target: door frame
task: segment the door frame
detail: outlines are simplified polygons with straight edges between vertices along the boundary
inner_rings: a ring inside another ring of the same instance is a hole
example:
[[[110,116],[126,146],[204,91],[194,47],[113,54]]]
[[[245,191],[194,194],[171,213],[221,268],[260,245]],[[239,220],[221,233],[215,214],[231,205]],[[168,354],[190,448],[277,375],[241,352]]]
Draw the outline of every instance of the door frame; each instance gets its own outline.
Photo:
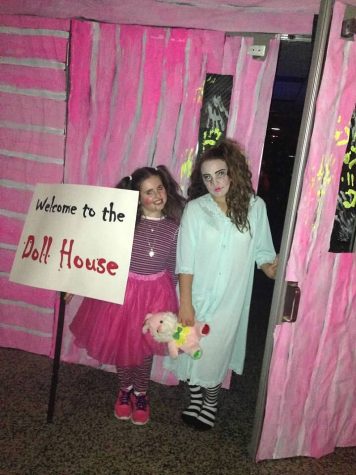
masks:
[[[273,349],[274,340],[273,336],[276,325],[281,324],[287,285],[285,278],[285,272],[292,244],[298,209],[303,183],[304,172],[307,161],[314,122],[316,104],[321,81],[323,68],[327,47],[331,22],[334,0],[321,0],[316,29],[313,51],[307,86],[306,95],[303,111],[295,158],[282,237],[277,274],[274,287],[261,372],[252,435],[249,447],[249,454],[255,460],[260,441],[263,425],[267,395],[268,378]]]

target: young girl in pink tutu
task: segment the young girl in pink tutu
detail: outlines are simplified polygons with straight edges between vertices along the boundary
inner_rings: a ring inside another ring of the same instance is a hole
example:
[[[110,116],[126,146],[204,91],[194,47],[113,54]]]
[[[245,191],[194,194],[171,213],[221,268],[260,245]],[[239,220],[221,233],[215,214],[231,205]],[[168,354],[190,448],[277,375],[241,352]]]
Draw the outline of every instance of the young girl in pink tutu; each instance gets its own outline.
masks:
[[[88,298],[84,299],[70,327],[75,337],[75,344],[86,349],[89,355],[102,363],[115,365],[119,376],[120,388],[114,411],[115,415],[118,419],[130,419],[134,424],[143,425],[149,421],[150,411],[147,393],[152,363],[153,354],[165,354],[166,346],[156,342],[148,335],[142,335],[142,326],[147,313],[163,311],[177,311],[178,307],[175,287],[176,281],[175,270],[176,248],[178,228],[185,200],[179,193],[179,187],[164,165],[156,168],[145,167],[135,170],[132,175],[124,178],[118,183],[117,188],[139,191],[139,203],[128,279],[124,301],[122,305]]]

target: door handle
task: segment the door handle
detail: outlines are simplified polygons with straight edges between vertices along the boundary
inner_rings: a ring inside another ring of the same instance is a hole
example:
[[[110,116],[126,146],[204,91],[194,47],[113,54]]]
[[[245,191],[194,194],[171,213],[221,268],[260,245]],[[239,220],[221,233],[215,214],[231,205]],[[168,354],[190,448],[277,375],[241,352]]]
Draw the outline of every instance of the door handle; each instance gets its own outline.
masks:
[[[287,282],[287,286],[286,290],[283,313],[282,322],[286,322],[291,323],[296,321],[299,307],[300,297],[301,292],[297,282]]]

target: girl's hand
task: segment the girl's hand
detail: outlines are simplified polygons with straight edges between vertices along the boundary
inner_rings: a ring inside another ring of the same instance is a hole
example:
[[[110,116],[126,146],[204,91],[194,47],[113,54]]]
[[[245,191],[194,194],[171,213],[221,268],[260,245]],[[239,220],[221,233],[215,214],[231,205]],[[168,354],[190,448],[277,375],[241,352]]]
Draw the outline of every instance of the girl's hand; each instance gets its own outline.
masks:
[[[182,325],[193,326],[195,323],[195,311],[193,307],[194,306],[189,305],[185,306],[180,306],[178,316],[178,320]]]
[[[277,269],[278,265],[278,254],[275,259],[272,263],[266,263],[260,266],[263,271],[269,278],[274,279],[276,278]]]
[[[66,304],[70,303],[70,302],[74,296],[74,294],[66,293],[65,292],[64,299],[64,300]]]

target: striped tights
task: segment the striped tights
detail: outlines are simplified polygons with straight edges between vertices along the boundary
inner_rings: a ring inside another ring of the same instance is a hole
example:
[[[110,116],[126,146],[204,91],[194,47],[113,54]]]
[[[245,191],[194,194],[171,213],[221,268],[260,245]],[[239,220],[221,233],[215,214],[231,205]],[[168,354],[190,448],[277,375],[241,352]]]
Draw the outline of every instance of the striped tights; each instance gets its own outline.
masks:
[[[119,378],[120,384],[120,388],[130,390],[133,388],[136,394],[145,394],[148,390],[150,375],[152,366],[153,356],[149,356],[144,359],[143,365],[132,367],[117,367],[117,371]]]

